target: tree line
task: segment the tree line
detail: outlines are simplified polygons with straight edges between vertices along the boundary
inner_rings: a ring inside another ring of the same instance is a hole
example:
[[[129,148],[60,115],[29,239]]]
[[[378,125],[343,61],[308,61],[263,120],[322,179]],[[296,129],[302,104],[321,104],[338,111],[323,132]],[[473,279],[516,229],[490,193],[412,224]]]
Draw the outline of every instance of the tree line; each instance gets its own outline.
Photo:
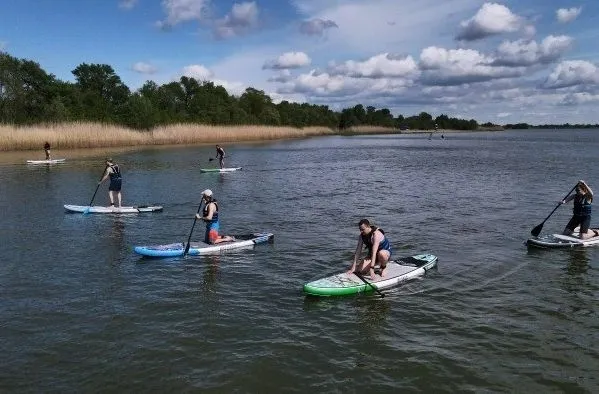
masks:
[[[126,86],[110,65],[81,63],[72,72],[76,82],[65,82],[46,72],[34,61],[12,57],[7,52],[0,52],[0,123],[18,125],[64,122],[87,121],[119,125],[140,130],[149,130],[157,126],[182,123],[192,123],[214,125],[259,125],[303,127],[320,126],[343,130],[354,126],[367,125],[405,129],[422,129],[426,130],[443,129],[475,130],[479,127],[477,121],[454,118],[443,115],[434,118],[426,112],[407,117],[400,115],[394,117],[388,108],[379,109],[359,104],[336,113],[327,106],[285,101],[275,104],[265,92],[249,87],[240,96],[230,95],[225,88],[210,81],[200,81],[183,75],[179,80],[159,85],[149,80],[139,89],[132,91]]]

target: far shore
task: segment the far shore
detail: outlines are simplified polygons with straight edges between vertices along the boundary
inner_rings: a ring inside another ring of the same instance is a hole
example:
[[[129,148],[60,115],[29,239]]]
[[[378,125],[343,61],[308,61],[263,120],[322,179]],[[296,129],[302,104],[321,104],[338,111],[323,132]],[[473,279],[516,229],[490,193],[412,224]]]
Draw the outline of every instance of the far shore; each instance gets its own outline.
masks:
[[[122,127],[97,123],[66,123],[62,124],[39,125],[18,127],[9,125],[0,125],[0,151],[23,151],[38,150],[43,152],[43,144],[48,141],[53,151],[60,150],[139,147],[141,145],[181,145],[250,142],[300,138],[331,135],[364,134],[398,134],[460,132],[460,130],[403,130],[374,126],[356,126],[342,131],[324,127],[314,127],[300,128],[277,126],[242,125],[238,126],[219,126],[188,124],[178,124],[158,127],[148,131],[138,131]]]

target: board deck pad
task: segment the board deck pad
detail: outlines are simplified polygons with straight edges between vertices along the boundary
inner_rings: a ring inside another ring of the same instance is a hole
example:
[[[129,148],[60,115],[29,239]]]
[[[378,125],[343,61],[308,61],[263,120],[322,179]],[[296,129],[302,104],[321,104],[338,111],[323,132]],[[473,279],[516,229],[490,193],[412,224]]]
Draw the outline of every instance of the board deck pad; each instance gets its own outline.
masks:
[[[316,280],[308,283],[304,285],[304,292],[309,295],[326,296],[349,295],[363,292],[374,291],[374,286],[379,290],[395,286],[402,282],[422,275],[427,271],[435,266],[437,262],[437,257],[430,254],[422,254],[403,258],[388,262],[384,277],[380,277],[380,268],[375,266],[375,272],[379,272],[373,280],[366,276],[362,276],[367,283],[354,273],[350,273],[344,272]]]

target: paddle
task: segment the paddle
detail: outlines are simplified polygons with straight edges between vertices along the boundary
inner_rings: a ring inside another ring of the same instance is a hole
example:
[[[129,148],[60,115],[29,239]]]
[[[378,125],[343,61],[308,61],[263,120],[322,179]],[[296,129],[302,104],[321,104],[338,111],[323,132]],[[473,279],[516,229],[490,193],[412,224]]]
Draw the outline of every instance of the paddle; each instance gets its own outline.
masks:
[[[542,229],[544,224],[561,205],[561,201],[545,219],[544,221],[537,226],[531,231],[531,235],[535,236],[535,237],[539,235]],[[562,200],[562,201],[566,199],[576,188],[578,184],[576,184],[568,193]]]
[[[88,214],[91,208],[93,202],[101,184],[102,183],[100,183],[103,177],[107,167],[105,167],[99,182],[91,199],[88,207],[84,210],[83,214]]]
[[[183,256],[185,256],[189,251],[190,247],[190,243],[194,228],[196,224],[197,218],[198,217],[194,215],[194,219],[193,223],[185,248]],[[196,215],[200,213],[202,208],[202,205],[204,201],[203,198],[198,208]]]
[[[359,273],[354,272],[356,276],[360,278],[365,284],[369,286],[373,289],[383,298],[385,297],[385,294],[384,294],[375,286],[371,283],[369,282]]]

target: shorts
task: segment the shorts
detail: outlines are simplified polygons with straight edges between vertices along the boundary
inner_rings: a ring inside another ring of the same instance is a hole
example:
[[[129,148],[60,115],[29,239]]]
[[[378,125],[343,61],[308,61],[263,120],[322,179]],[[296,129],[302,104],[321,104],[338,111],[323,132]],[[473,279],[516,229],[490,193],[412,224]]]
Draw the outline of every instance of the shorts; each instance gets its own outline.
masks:
[[[566,228],[572,231],[579,225],[580,225],[580,232],[582,233],[586,233],[590,227],[591,217],[591,215],[582,216],[576,215],[574,215],[570,220],[567,225]]]
[[[205,243],[212,244],[219,238],[219,233],[217,228],[209,228],[211,229],[207,230],[205,238]]]
[[[122,181],[122,179],[118,178],[120,179],[114,179],[110,181],[110,184],[108,190],[117,192],[121,191]]]

